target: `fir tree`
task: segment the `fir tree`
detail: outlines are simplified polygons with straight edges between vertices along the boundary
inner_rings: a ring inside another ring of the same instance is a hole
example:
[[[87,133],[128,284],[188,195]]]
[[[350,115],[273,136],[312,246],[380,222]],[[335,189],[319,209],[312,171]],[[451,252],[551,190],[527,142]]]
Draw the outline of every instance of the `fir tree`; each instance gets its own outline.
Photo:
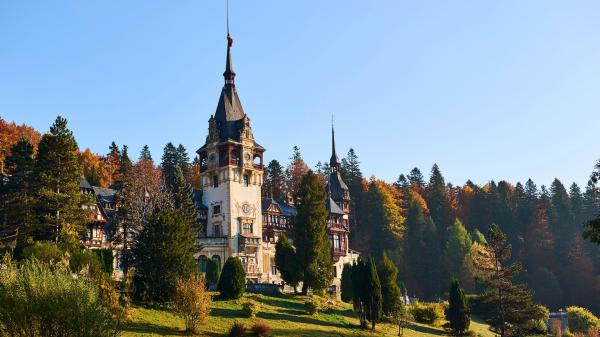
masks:
[[[457,280],[452,280],[449,293],[449,306],[446,314],[446,318],[449,322],[449,326],[455,336],[461,336],[469,329],[470,323],[470,312],[468,302],[462,288]]]
[[[298,258],[295,250],[293,246],[289,241],[286,235],[281,235],[275,246],[275,262],[283,280],[295,289],[300,281],[302,280],[302,273],[298,262]]]
[[[237,299],[241,297],[245,290],[245,272],[239,257],[230,256],[227,260],[223,268],[218,285],[218,290],[222,299]]]
[[[430,180],[426,189],[425,198],[429,207],[430,215],[437,227],[439,236],[444,243],[447,233],[446,228],[451,225],[452,221],[450,218],[450,206],[446,194],[446,185],[444,179],[438,166],[435,163],[431,170]]]
[[[153,161],[152,156],[148,145],[144,145],[140,153],[139,159],[140,161],[145,160]]]
[[[104,168],[106,172],[106,181],[108,186],[112,186],[119,178],[119,169],[121,162],[121,154],[117,144],[113,141],[109,147],[109,152],[104,160]]]
[[[388,317],[392,317],[395,309],[400,305],[401,296],[400,289],[397,282],[398,270],[392,261],[388,258],[387,253],[384,252],[378,266],[377,271],[381,286],[381,293],[383,301],[382,306],[383,314]]]
[[[182,170],[181,167],[176,167],[173,178],[173,182],[170,191],[172,198],[175,211],[181,215],[191,227],[197,230],[198,220],[199,218],[197,206],[195,202],[191,185],[187,183]]]
[[[163,176],[166,186],[171,187],[174,181],[174,178],[177,166],[179,165],[180,155],[178,152],[176,147],[170,142],[165,146],[163,154],[161,166],[163,172]]]
[[[329,286],[332,279],[333,268],[332,268],[329,238],[326,229],[326,224],[327,212],[324,201],[326,197],[325,189],[320,183],[317,176],[310,170],[302,179],[298,192],[295,197],[297,210],[297,214],[294,220],[294,241],[298,258],[298,263],[303,274],[303,287],[302,291],[305,295],[310,287],[318,292],[325,289]]]
[[[86,213],[81,207],[81,195],[79,191],[78,182],[84,176],[77,155],[78,146],[72,133],[67,127],[67,120],[59,116],[51,127],[49,132],[43,136],[38,147],[38,151],[34,171],[34,194],[37,201],[36,210],[38,224],[37,239],[59,241],[63,241],[73,245],[79,245],[79,235],[85,231]]]
[[[186,278],[196,270],[196,264],[193,256],[195,249],[193,232],[186,218],[180,214],[169,210],[164,210],[149,219],[139,236],[133,250],[135,257],[135,278],[136,290],[138,297],[162,302],[171,300],[174,296],[177,279]]]
[[[295,195],[299,189],[303,178],[307,173],[309,169],[303,159],[298,146],[293,146],[293,153],[290,159],[290,163],[286,170],[287,181],[286,185],[288,194]]]
[[[265,182],[263,186],[263,195],[265,195],[276,199],[280,198],[285,197],[286,189],[285,183],[286,177],[284,169],[280,163],[276,160],[271,160],[267,166],[266,171],[266,175]]]
[[[352,301],[353,297],[352,271],[352,265],[349,263],[345,263],[342,272],[340,289],[341,295],[341,300],[348,303]]]
[[[372,233],[372,239],[377,237],[377,240],[372,240],[368,251],[376,256],[381,256],[384,250],[393,251],[397,251],[405,230],[405,219],[402,215],[401,210],[390,189],[385,183],[373,179],[369,185],[369,189],[365,197],[365,208],[369,210],[368,214],[363,218],[364,226],[370,228]]]
[[[367,322],[371,322],[373,331],[376,323],[380,320],[382,312],[382,303],[381,286],[373,258],[368,259],[360,258],[353,266],[352,271],[353,304],[354,310],[358,316],[363,328],[367,328]]]
[[[550,220],[550,226],[555,238],[569,238],[575,233],[575,229],[572,226],[572,221],[571,206],[569,196],[563,184],[556,178],[551,185],[550,194],[551,205]],[[556,249],[559,259],[563,261],[565,260],[568,253],[568,240],[558,240],[556,243]]]
[[[410,172],[407,177],[411,185],[416,186],[421,189],[424,188],[425,184],[424,177],[420,170],[416,167],[410,171]]]
[[[475,258],[475,266],[484,290],[480,301],[485,304],[487,309],[485,315],[486,320],[491,327],[503,337],[513,335],[526,335],[533,322],[538,321],[544,317],[532,299],[532,293],[524,284],[514,285],[511,280],[519,274],[522,269],[521,264],[517,262],[504,266],[505,261],[509,259],[511,254],[511,247],[507,242],[506,236],[494,223],[490,228],[486,239],[488,243],[485,249],[479,251]]]
[[[382,297],[381,286],[374,260],[370,258],[367,265],[368,266],[365,283],[368,290],[365,297],[366,315],[367,320],[370,321],[372,331],[375,330],[376,323],[380,321],[382,314]]]
[[[182,144],[179,144],[177,148],[177,165],[180,167],[184,174],[184,177],[188,172],[190,159],[186,149]]]
[[[4,160],[5,169],[8,174],[8,178],[5,185],[0,190],[0,229],[6,229],[15,230],[16,235],[15,239],[17,248],[22,247],[30,236],[35,226],[34,209],[35,203],[31,183],[32,183],[34,164],[34,147],[25,137],[21,137],[17,143],[12,147],[10,153]]]
[[[219,281],[221,269],[220,271],[220,261],[217,259],[212,258],[207,260],[206,271],[206,277],[207,285],[210,286],[217,285]]]
[[[458,218],[455,221],[454,225],[448,228],[448,238],[444,247],[443,256],[449,279],[461,276],[465,277],[462,269],[466,258],[470,251],[472,243],[472,240],[470,235]]]

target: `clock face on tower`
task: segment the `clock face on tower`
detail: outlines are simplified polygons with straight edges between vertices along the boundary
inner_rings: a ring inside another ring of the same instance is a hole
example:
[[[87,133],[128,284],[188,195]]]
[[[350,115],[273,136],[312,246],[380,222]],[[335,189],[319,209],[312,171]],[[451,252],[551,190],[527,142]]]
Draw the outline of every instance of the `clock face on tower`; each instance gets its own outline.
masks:
[[[242,211],[244,214],[248,214],[250,211],[250,205],[248,203],[244,203],[242,206]]]
[[[246,161],[250,161],[251,157],[250,153],[246,152],[248,153],[245,153],[245,159]]]

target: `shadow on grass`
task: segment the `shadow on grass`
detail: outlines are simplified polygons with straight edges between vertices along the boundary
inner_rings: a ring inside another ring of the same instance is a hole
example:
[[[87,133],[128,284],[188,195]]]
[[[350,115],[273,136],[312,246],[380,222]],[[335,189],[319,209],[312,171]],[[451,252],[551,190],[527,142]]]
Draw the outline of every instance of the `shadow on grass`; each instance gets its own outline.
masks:
[[[295,302],[289,301],[285,301],[285,300],[272,297],[257,297],[255,300],[264,304],[275,307],[286,309],[292,309],[297,311],[304,312],[304,304],[302,303]]]
[[[210,316],[227,318],[243,318],[245,317],[242,311],[240,310],[231,309],[219,308],[212,308],[210,314]]]
[[[347,326],[344,324],[340,324],[316,319],[309,316],[303,315],[292,315],[285,313],[278,313],[260,312],[256,314],[258,318],[269,320],[285,320],[293,322],[296,322],[304,324],[311,324],[320,326],[343,327]]]
[[[272,332],[272,336],[278,336],[311,337],[345,337],[364,336],[366,333],[371,334],[365,330],[357,330],[354,332],[349,333],[347,332],[342,332],[328,331],[309,329],[295,330],[273,329]],[[371,336],[377,337],[377,331]]]
[[[441,336],[447,335],[444,331],[431,327],[413,324],[414,323],[410,323],[407,328],[411,330],[419,332],[424,333]]]
[[[123,331],[127,332],[136,333],[146,333],[150,334],[151,333],[161,335],[188,336],[186,332],[182,331],[177,328],[169,327],[164,326],[146,322],[143,323],[139,322],[132,322],[124,326]]]

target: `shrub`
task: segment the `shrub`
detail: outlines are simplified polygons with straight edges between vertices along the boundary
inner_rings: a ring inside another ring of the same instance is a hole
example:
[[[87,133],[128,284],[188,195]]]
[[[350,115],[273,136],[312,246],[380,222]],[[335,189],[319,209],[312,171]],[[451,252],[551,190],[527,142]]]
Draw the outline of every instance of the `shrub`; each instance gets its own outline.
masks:
[[[206,289],[204,278],[200,275],[195,275],[185,279],[178,279],[176,286],[176,290],[173,305],[175,311],[179,316],[183,318],[186,324],[186,330],[189,332],[197,333],[200,324],[206,321],[211,309],[211,299],[210,295]]]
[[[60,247],[56,243],[48,241],[38,241],[23,249],[22,258],[27,259],[35,259],[42,263],[49,264],[55,264],[63,261],[67,259],[65,255],[65,251]]]
[[[568,326],[570,331],[574,333],[580,332],[587,333],[591,329],[600,328],[600,319],[593,314],[588,310],[581,307],[572,306],[567,308],[568,322]]]
[[[94,276],[98,276],[102,271],[102,267],[98,257],[95,253],[90,250],[75,250],[70,257],[69,265],[72,272],[78,273],[82,271],[87,269],[90,275]]]
[[[244,304],[243,302],[242,309],[243,311],[246,316],[251,318],[256,316],[256,304],[252,302],[245,302]]]
[[[237,257],[230,256],[224,265],[218,285],[218,290],[223,299],[237,299],[241,297],[245,290],[245,272],[239,258]]]
[[[314,315],[317,311],[318,306],[317,305],[315,301],[311,300],[304,302],[304,304],[305,312],[309,315]]]
[[[256,322],[252,325],[251,330],[256,336],[261,337],[265,337],[270,336],[271,332],[271,328],[267,323],[263,322]]]
[[[246,328],[244,324],[239,322],[236,322],[230,327],[228,335],[230,337],[245,337],[246,335]]]
[[[218,284],[220,276],[220,264],[219,260],[212,258],[207,261],[206,270],[206,280],[209,285],[214,285]]]
[[[103,271],[109,275],[112,275],[114,270],[113,262],[114,258],[112,249],[95,249],[91,251],[93,252],[98,256],[98,260],[99,260]]]
[[[52,268],[35,260],[26,260],[18,269],[10,263],[0,271],[0,319],[4,335],[18,337],[61,336],[74,336],[105,337],[117,335],[119,329],[119,325],[108,305],[109,299],[102,296],[95,281],[85,276],[73,277],[65,265],[58,265]]]
[[[427,303],[415,302],[411,307],[410,311],[415,321],[421,323],[431,325],[438,325],[443,321],[445,316],[444,311],[444,305],[440,303]]]

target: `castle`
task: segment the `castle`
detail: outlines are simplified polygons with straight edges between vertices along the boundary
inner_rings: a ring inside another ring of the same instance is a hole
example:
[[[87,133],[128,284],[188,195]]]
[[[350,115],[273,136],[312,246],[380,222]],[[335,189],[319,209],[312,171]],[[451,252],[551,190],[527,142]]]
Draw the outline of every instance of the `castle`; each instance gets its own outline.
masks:
[[[242,260],[248,283],[280,283],[281,279],[275,266],[275,244],[282,233],[293,239],[290,220],[297,214],[291,200],[276,200],[271,197],[262,198],[261,189],[265,173],[263,159],[265,148],[256,142],[250,123],[250,119],[244,111],[236,89],[231,53],[232,39],[228,34],[228,41],[223,86],[215,113],[209,119],[208,135],[205,144],[197,150],[201,164],[201,191],[197,197],[202,214],[204,234],[199,239],[202,249],[197,255],[201,271],[205,270],[207,258],[214,258],[223,263],[230,256],[237,256]],[[348,188],[342,179],[339,170],[341,164],[335,149],[335,135],[332,127],[332,153],[330,161],[330,172],[327,185],[327,200],[323,200],[328,211],[327,230],[330,240],[332,261],[334,265],[334,286],[338,287],[344,263],[353,263],[358,257],[358,253],[351,251],[348,244],[350,200]]]

